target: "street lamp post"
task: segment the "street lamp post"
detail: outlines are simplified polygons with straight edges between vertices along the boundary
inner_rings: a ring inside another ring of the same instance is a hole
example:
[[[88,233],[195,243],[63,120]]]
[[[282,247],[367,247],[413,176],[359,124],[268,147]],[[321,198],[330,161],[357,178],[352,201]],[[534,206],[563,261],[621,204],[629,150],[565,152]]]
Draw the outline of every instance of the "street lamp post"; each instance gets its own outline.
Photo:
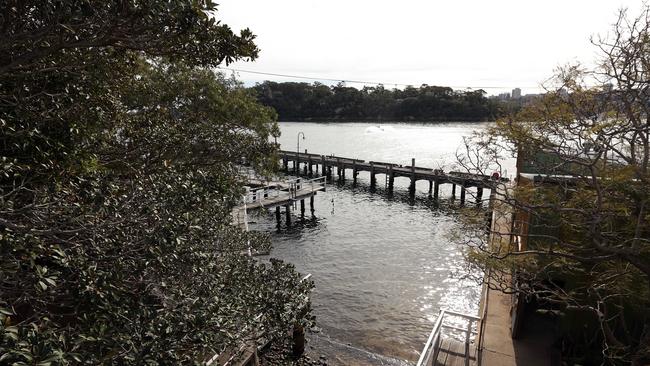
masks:
[[[298,175],[299,175],[299,164],[300,144],[300,135],[302,135],[302,136],[303,141],[305,139],[305,135],[304,132],[300,131],[302,132],[298,132],[297,137],[297,151],[295,165],[294,163],[295,169],[295,174]]]
[[[305,135],[304,132],[300,131],[302,132],[298,132],[297,137],[297,152],[299,155],[300,151],[300,136],[302,133],[302,137],[303,141],[305,139]]]

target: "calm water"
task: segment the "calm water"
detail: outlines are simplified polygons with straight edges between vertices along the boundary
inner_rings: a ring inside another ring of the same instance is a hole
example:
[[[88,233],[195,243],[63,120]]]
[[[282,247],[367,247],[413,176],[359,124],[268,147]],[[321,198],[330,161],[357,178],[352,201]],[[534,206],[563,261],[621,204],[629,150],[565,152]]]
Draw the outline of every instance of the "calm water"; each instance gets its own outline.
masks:
[[[271,256],[291,262],[304,274],[311,273],[316,286],[312,295],[313,308],[322,337],[328,337],[340,343],[398,359],[416,359],[427,337],[438,310],[443,307],[472,314],[477,314],[481,288],[474,283],[460,279],[464,271],[463,247],[450,238],[450,232],[458,227],[459,202],[451,200],[451,185],[441,185],[439,205],[427,199],[428,182],[418,182],[415,202],[409,202],[407,191],[409,179],[395,178],[395,195],[388,197],[385,191],[383,175],[378,176],[378,191],[370,193],[368,173],[360,172],[357,187],[353,187],[350,170],[345,184],[328,186],[327,192],[317,194],[315,201],[315,217],[304,221],[294,218],[291,229],[284,226],[277,232],[273,215],[265,212],[254,218],[254,229],[272,231],[274,246]],[[458,123],[427,125],[397,124],[376,125],[364,123],[281,123],[282,136],[278,140],[283,149],[296,150],[296,135],[302,130],[307,138],[300,140],[300,149],[319,154],[330,154],[367,160],[386,161],[410,165],[412,157],[416,159],[416,165],[452,170],[456,151],[465,136],[477,129],[484,129],[486,124]]]

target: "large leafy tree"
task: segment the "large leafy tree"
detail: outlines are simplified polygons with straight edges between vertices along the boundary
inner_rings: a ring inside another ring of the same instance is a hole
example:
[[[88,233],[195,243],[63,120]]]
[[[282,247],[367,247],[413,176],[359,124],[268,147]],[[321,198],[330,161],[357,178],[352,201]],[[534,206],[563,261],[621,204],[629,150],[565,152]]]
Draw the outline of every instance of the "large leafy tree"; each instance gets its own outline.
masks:
[[[484,234],[484,222],[468,233],[468,240],[475,249],[470,260],[486,273],[485,281],[494,288],[522,295],[558,315],[561,324],[567,325],[564,335],[565,356],[579,363],[596,364],[600,363],[646,365],[650,360],[650,111],[649,105],[650,76],[650,14],[647,8],[638,18],[630,18],[623,11],[609,36],[593,40],[603,54],[598,68],[591,70],[575,65],[562,68],[555,79],[557,90],[547,93],[545,97],[468,142],[468,153],[460,161],[468,167],[490,173],[509,156],[519,156],[519,174],[517,187],[501,187],[496,212],[506,216],[496,218],[507,223],[512,213],[514,218],[512,225],[494,225],[490,242]]]
[[[291,323],[309,320],[302,308],[311,284],[303,282],[291,266],[275,260],[265,265],[243,254],[250,246],[269,246],[268,238],[232,227],[230,209],[241,200],[241,182],[236,165],[243,157],[264,173],[273,168],[274,147],[267,140],[278,133],[274,112],[257,104],[245,89],[206,68],[239,59],[254,59],[258,52],[248,29],[238,35],[214,19],[216,8],[210,1],[121,1],[1,1],[0,80],[0,116],[2,172],[0,178],[0,363],[29,364],[99,364],[192,363],[204,361],[215,354],[234,354],[243,343],[282,335]]]

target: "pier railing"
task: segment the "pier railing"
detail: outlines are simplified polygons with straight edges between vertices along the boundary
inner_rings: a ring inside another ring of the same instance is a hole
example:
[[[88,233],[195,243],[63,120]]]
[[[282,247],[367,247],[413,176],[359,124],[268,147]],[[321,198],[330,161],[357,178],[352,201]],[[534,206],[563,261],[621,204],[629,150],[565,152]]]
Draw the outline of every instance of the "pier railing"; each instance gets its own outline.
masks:
[[[280,191],[280,187],[274,186],[266,186],[258,188],[252,189],[246,193],[246,203],[254,203],[265,199],[271,197],[279,197]]]
[[[312,193],[316,191],[325,190],[327,185],[326,176],[310,179],[306,179],[300,178],[290,179],[280,183],[256,188],[251,188],[246,194],[245,203],[249,204],[259,202],[269,198],[277,198],[282,194],[286,194],[287,187],[291,199],[296,199],[298,193],[308,187]]]
[[[440,346],[443,333],[443,329],[448,329],[460,334],[464,335],[465,345],[465,365],[468,366],[470,363],[470,344],[473,340],[473,335],[478,334],[476,327],[477,322],[481,319],[479,317],[442,309],[441,309],[438,316],[417,363],[416,366],[425,366],[432,365],[437,358],[440,350]],[[457,325],[445,322],[449,318],[454,318],[461,319],[461,323],[466,327],[460,327]]]
[[[310,179],[296,178],[285,181],[289,186],[289,191],[292,199],[295,199],[297,192],[305,188],[310,188],[312,193],[321,189],[326,190],[326,182],[327,177],[323,176],[318,178]]]
[[[321,177],[320,177],[308,180],[308,183],[310,187],[312,192],[322,187],[322,188],[326,189],[327,176],[323,176]]]

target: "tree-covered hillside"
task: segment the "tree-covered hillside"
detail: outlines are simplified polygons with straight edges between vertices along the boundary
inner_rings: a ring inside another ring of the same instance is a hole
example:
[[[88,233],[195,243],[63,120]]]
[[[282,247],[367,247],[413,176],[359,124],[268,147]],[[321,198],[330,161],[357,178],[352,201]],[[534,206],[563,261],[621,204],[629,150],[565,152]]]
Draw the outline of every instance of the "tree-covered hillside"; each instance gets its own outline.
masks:
[[[365,87],[361,90],[341,84],[332,87],[318,83],[313,84],[292,82],[281,83],[266,81],[253,87],[259,101],[263,104],[275,108],[281,121],[302,121],[306,120],[321,121],[333,120],[356,121],[372,120],[409,121],[482,121],[493,120],[499,115],[499,104],[496,100],[487,98],[484,90],[464,91],[456,91],[448,87],[422,85],[418,88],[410,87],[403,89],[387,89],[382,86],[372,87]]]

